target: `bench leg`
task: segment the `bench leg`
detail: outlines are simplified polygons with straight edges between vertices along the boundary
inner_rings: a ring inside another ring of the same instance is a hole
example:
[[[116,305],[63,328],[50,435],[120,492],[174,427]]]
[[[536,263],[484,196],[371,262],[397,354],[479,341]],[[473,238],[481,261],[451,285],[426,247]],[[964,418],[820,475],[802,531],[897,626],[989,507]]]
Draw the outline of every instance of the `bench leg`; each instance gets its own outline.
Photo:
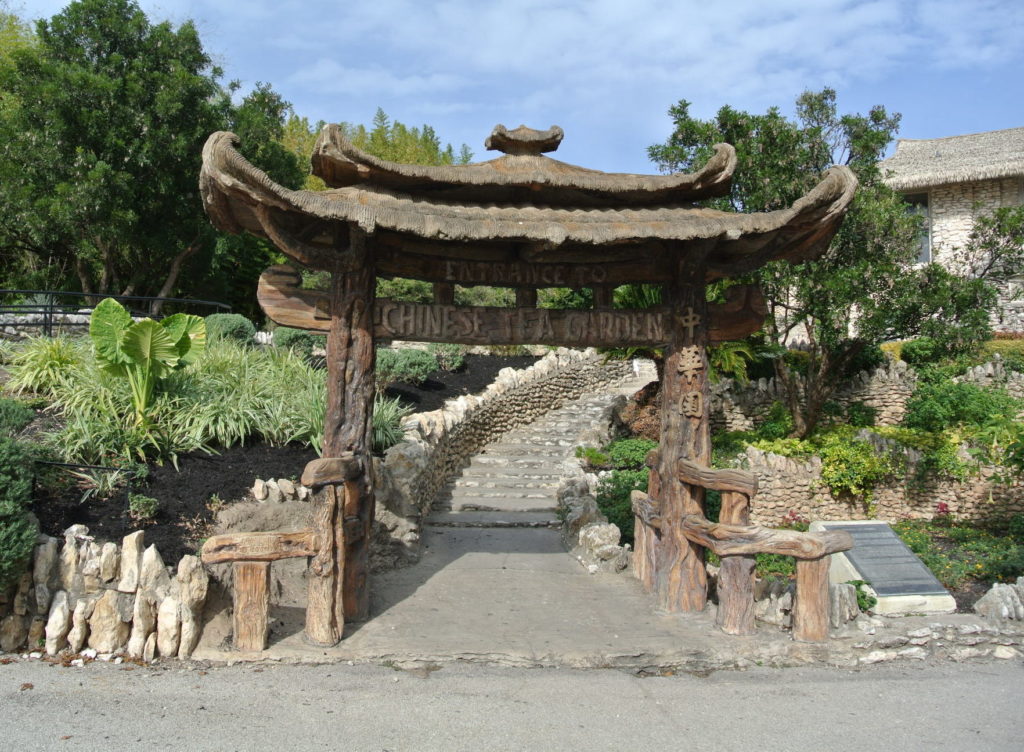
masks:
[[[269,584],[270,562],[256,562],[238,561],[233,564],[233,594],[234,602],[233,615],[234,645],[235,649],[245,651],[261,651],[267,646],[269,606]]]
[[[829,583],[828,579],[830,558],[825,556],[817,559],[796,560],[796,599],[793,611],[793,638],[798,641],[813,642],[825,641],[828,637],[829,619]]]

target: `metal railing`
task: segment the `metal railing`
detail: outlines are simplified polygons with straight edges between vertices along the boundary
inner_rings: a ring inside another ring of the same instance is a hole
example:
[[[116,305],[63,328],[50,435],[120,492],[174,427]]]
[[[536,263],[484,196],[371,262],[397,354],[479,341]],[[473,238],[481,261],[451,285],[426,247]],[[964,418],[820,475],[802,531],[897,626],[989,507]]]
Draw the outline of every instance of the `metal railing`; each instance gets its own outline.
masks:
[[[45,335],[52,337],[56,328],[88,327],[88,317],[97,303],[106,298],[113,298],[123,305],[134,316],[153,316],[148,311],[154,302],[171,304],[173,308],[187,310],[197,308],[214,310],[209,312],[231,312],[231,305],[222,302],[191,299],[75,292],[31,290],[0,289],[0,326],[19,328],[40,328]],[[12,298],[21,299],[26,297],[41,299],[26,303],[22,302],[10,303],[2,302]],[[77,315],[85,316],[86,320],[77,322],[68,317]],[[86,301],[84,305],[74,304],[75,300]],[[30,316],[42,316],[34,320]],[[154,317],[162,319],[162,314]]]

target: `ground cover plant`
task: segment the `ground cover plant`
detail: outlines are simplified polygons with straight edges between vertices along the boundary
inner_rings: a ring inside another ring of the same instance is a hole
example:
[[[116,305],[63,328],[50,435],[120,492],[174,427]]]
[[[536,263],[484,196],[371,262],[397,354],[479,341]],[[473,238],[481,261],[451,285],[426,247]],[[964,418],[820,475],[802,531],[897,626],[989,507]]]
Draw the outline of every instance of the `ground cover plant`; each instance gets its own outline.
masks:
[[[972,604],[974,599],[995,582],[1010,582],[1024,574],[1024,515],[1018,514],[1007,519],[978,524],[954,521],[946,510],[941,509],[933,520],[904,520],[893,525],[894,530],[913,552],[918,555],[944,586],[952,591],[961,609]]]

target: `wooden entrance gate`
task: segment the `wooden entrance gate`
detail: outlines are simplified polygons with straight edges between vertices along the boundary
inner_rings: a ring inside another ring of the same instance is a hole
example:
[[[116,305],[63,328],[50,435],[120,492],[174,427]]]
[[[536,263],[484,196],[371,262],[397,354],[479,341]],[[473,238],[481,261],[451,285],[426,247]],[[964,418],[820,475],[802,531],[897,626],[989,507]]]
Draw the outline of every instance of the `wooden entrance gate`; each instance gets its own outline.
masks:
[[[725,304],[706,303],[707,282],[748,272],[769,261],[810,259],[824,250],[852,199],[856,181],[847,168],[832,168],[818,186],[788,209],[753,216],[696,208],[692,202],[726,193],[735,163],[734,149],[723,144],[700,172],[662,176],[616,175],[577,168],[548,158],[562,138],[561,129],[496,128],[485,144],[505,155],[474,165],[430,167],[389,163],[359,151],[331,125],[320,136],[313,157],[314,170],[332,189],[323,192],[291,191],[275,184],[236,152],[232,133],[213,133],[205,147],[201,184],[208,214],[220,229],[264,236],[299,265],[331,273],[329,292],[302,289],[300,272],[289,266],[271,267],[261,276],[257,297],[268,316],[280,324],[327,334],[328,390],[322,458],[307,465],[301,481],[315,489],[313,529],[299,533],[257,533],[212,537],[203,548],[204,562],[235,562],[235,645],[242,649],[262,649],[266,642],[267,586],[270,561],[288,557],[311,558],[305,637],[317,645],[332,645],[342,637],[344,623],[368,618],[369,540],[375,510],[370,447],[375,343],[397,339],[472,344],[543,344],[582,347],[650,346],[664,348],[660,448],[650,456],[651,492],[633,497],[637,520],[636,575],[666,611],[700,611],[707,602],[705,547],[722,556],[719,624],[729,634],[753,631],[753,553],[766,550],[799,558],[795,637],[817,641],[827,636],[827,554],[853,545],[846,534],[775,531],[749,525],[749,503],[756,491],[756,478],[747,472],[710,469],[708,345],[743,337],[759,329],[766,313],[760,291],[754,286],[731,286]],[[425,305],[374,298],[377,275],[425,280],[433,284],[433,302]],[[515,288],[516,305],[510,309],[455,305],[455,287],[482,284]],[[538,288],[585,287],[593,290],[592,310],[551,310],[537,307]],[[613,289],[622,284],[660,284],[663,304],[656,308],[624,311],[613,307]],[[704,490],[723,491],[721,523],[704,519]]]

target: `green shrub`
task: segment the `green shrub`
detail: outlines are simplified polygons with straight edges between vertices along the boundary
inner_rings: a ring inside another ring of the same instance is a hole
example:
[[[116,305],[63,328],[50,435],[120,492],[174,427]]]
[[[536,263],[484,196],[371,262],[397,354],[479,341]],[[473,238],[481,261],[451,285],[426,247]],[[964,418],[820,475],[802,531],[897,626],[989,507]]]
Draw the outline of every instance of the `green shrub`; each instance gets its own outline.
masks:
[[[658,446],[657,442],[641,438],[627,438],[614,441],[606,447],[606,452],[614,468],[620,470],[646,470],[644,462],[647,454]]]
[[[579,459],[581,459],[588,470],[593,471],[611,469],[612,466],[610,457],[605,453],[595,447],[577,446],[575,452],[575,456]]]
[[[382,391],[388,386],[396,382],[403,382],[413,384],[420,384],[432,373],[438,369],[438,361],[432,354],[426,351],[411,348],[403,349],[380,348],[377,352],[375,375],[378,391]]]
[[[132,493],[129,497],[129,513],[132,518],[138,521],[146,521],[151,520],[155,517],[159,507],[159,503],[157,499],[141,494]]]
[[[846,365],[841,376],[848,378],[864,371],[873,371],[886,362],[886,357],[881,347],[874,345],[870,345],[860,349],[857,353]]]
[[[0,435],[13,436],[27,426],[35,417],[35,411],[18,401],[4,398],[0,398]]]
[[[754,429],[758,438],[766,440],[782,439],[790,435],[794,429],[793,419],[787,407],[780,401],[773,402],[761,423]]]
[[[244,316],[240,314],[228,313],[218,313],[205,317],[207,335],[210,341],[228,338],[244,344],[252,344],[256,331],[255,325]]]
[[[865,588],[869,583],[863,580],[850,580],[843,584],[849,584],[854,586],[856,590],[857,605],[859,610],[865,612],[872,610],[877,604],[877,598],[869,593]]]
[[[459,370],[464,364],[465,347],[461,345],[448,343],[433,343],[428,346],[427,352],[431,354],[435,358],[437,366],[443,370],[451,372]]]
[[[277,347],[290,350],[306,358],[310,357],[314,348],[322,338],[308,331],[286,327],[277,327],[273,333],[273,344]]]
[[[1007,369],[1020,373],[1024,373],[1024,339],[994,339],[983,344],[982,349],[984,360],[989,360],[997,353],[1001,356]]]
[[[847,423],[852,426],[859,428],[872,427],[877,417],[877,409],[862,402],[853,402],[848,404],[845,411]]]
[[[378,277],[376,281],[376,298],[386,298],[398,301],[416,303],[433,303],[433,287],[429,282],[402,278],[387,279]]]
[[[39,527],[27,511],[30,502],[33,466],[33,455],[27,446],[4,436],[0,436],[0,592],[4,591],[17,581],[24,570],[34,547]]]
[[[915,367],[919,367],[939,362],[947,354],[936,341],[928,337],[922,337],[903,343],[900,354],[902,360]]]
[[[848,427],[819,436],[814,441],[816,452],[822,459],[822,480],[833,494],[847,492],[856,496],[864,496],[870,499],[872,488],[899,469],[891,456],[877,453],[870,442],[854,437],[852,428]]]
[[[994,415],[1015,414],[1019,404],[1002,389],[994,388],[984,388],[968,383],[959,383],[943,380],[919,384],[906,406],[906,412],[902,423],[905,427],[935,432],[959,426],[982,426]]]
[[[634,540],[634,515],[632,509],[630,495],[632,490],[646,491],[648,487],[648,470],[614,470],[599,481],[596,496],[597,506],[610,522],[618,526],[622,534],[622,542],[632,544]]]

